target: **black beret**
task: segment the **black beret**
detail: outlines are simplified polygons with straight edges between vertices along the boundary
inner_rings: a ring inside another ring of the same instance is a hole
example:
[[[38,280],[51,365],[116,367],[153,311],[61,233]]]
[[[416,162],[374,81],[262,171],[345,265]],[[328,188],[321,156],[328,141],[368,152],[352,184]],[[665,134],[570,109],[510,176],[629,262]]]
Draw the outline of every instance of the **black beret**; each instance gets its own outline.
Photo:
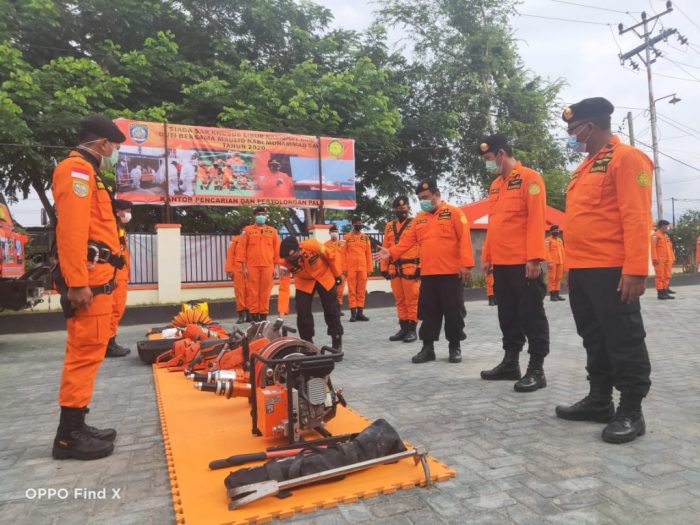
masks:
[[[259,206],[254,209],[254,214],[263,213],[267,213],[266,207],[262,206]]]
[[[353,216],[351,219],[351,223],[362,222],[362,218],[358,216]]]
[[[552,225],[550,228],[550,232],[558,232],[559,230],[559,226],[557,225]]]
[[[124,199],[115,199],[114,202],[114,208],[117,210],[123,210],[130,209],[133,207],[132,202]]]
[[[660,227],[665,226],[670,224],[669,221],[662,219],[658,221],[657,226],[658,227]]]
[[[509,145],[508,140],[506,136],[502,134],[497,133],[483,139],[477,147],[477,152],[480,156],[490,152],[497,153],[501,149]]]
[[[338,230],[338,229],[337,225],[333,224],[331,224],[329,230],[329,232],[337,232]]]
[[[433,192],[439,191],[438,190],[437,184],[435,179],[424,179],[420,181],[416,187],[416,195],[423,191],[429,190]]]
[[[401,196],[396,197],[393,202],[392,205],[394,208],[398,206],[408,205],[409,201],[407,197],[403,195],[399,195]]]
[[[567,123],[580,120],[598,117],[610,116],[614,111],[614,105],[606,99],[601,97],[595,97],[583,100],[564,109],[562,115],[562,119]]]
[[[280,244],[280,257],[285,258],[290,255],[294,255],[300,249],[298,241],[294,236],[288,236],[283,239]]]
[[[125,142],[126,138],[119,128],[115,125],[113,121],[102,115],[91,115],[80,120],[79,127],[79,136],[88,133],[104,138],[115,143],[120,143]]]

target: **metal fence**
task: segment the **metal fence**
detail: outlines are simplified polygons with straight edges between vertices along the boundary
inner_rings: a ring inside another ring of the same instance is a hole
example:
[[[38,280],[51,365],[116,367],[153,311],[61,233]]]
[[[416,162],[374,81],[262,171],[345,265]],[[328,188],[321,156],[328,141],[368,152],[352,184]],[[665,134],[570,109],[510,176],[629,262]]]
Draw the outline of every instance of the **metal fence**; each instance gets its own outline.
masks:
[[[130,254],[130,283],[139,285],[146,284],[155,284],[158,282],[157,261],[157,238],[156,234],[131,233],[126,236]]]

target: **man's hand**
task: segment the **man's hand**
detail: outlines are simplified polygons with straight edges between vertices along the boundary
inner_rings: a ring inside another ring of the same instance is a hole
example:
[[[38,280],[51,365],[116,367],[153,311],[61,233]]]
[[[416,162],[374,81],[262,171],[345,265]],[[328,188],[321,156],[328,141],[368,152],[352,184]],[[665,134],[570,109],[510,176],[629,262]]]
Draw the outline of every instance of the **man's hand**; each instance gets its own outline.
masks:
[[[226,274],[228,279],[232,279],[232,273],[228,272]]]
[[[74,288],[68,288],[67,298],[71,306],[76,309],[88,308],[92,302],[93,298],[93,293],[89,286],[84,287]]]
[[[525,271],[526,269],[526,279],[537,279],[541,275],[542,269],[539,261],[530,260],[532,261],[527,261]]]
[[[289,273],[288,269],[284,266],[280,266],[279,269],[279,274],[280,278],[284,277]]]
[[[640,296],[644,294],[646,277],[642,276],[622,275],[618,285],[617,292],[618,290],[621,294],[620,300],[624,303],[630,304],[638,300]]]
[[[244,277],[245,278],[247,279],[249,275],[248,269],[246,264],[244,262],[242,265],[242,273]]]
[[[490,261],[482,261],[482,271],[484,275],[486,275],[490,273],[492,268],[490,267],[492,266]]]
[[[385,261],[391,258],[391,254],[389,250],[386,248],[380,247],[378,252],[374,253],[373,256],[373,260],[378,261]]]
[[[275,263],[273,273],[273,278],[275,279],[279,279],[280,274],[279,269],[279,265]]]
[[[459,275],[460,279],[464,282],[469,279],[471,278],[472,270],[472,269],[467,267],[463,267],[459,269]]]

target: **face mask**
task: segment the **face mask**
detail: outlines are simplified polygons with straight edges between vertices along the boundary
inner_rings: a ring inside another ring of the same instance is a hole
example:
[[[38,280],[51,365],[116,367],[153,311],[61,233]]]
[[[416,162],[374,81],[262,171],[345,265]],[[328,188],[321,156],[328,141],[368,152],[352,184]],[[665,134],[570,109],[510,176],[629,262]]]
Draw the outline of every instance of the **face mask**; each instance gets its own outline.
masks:
[[[352,226],[355,232],[360,232],[363,226],[360,224],[356,224]]]
[[[331,240],[336,241],[339,239],[339,234],[337,233],[331,233],[330,236]]]
[[[132,216],[131,212],[125,212],[121,214],[120,215],[120,220],[122,224],[126,224],[129,223],[132,217]]]
[[[402,221],[406,219],[408,215],[408,212],[406,211],[395,211],[394,214],[397,220]]]
[[[420,206],[423,212],[432,212],[435,208],[431,200],[420,200]]]
[[[567,146],[568,148],[581,153],[585,152],[587,146],[586,141],[578,141],[578,134],[574,134],[569,136],[567,140]],[[590,133],[588,137],[590,139]]]
[[[255,219],[256,224],[260,225],[264,225],[266,222],[266,216],[262,215],[257,215],[256,214]]]

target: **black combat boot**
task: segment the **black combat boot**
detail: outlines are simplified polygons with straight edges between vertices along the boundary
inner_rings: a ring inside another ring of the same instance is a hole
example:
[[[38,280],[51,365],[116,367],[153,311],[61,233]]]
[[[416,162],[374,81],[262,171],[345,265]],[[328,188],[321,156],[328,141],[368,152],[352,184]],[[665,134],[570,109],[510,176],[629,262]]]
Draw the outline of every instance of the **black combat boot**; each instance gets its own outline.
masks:
[[[531,353],[527,370],[525,375],[518,381],[514,385],[514,390],[518,392],[532,392],[547,386],[546,378],[543,369],[544,355]]]
[[[88,433],[92,437],[104,441],[109,441],[111,442],[115,440],[117,434],[116,430],[111,428],[101,429],[96,428],[83,423],[83,428],[84,432]],[[89,412],[89,408],[86,407],[82,409],[86,416]]]
[[[345,315],[343,311],[342,310],[342,304],[339,304],[339,314],[340,316],[344,316]]]
[[[111,338],[110,337],[106,350],[105,357],[111,358],[124,357],[130,353],[130,349],[121,346],[116,343],[116,336]]]
[[[481,371],[481,378],[487,380],[519,380],[521,377],[521,371],[519,365],[519,352],[511,351],[506,351],[502,362],[492,369]]]
[[[558,300],[556,296],[556,292],[552,291],[550,293],[550,301],[554,302],[558,301]]]
[[[332,348],[337,350],[342,351],[342,335],[333,335],[332,338]],[[340,357],[336,359],[336,362],[340,362],[344,359],[341,355]]]
[[[590,379],[590,391],[588,395],[579,401],[569,406],[563,405],[559,405],[554,409],[557,417],[568,420],[581,421],[591,421],[603,423],[607,423],[611,420],[615,413],[614,405],[612,397],[612,391],[613,387],[612,382],[606,379],[602,380],[598,379]]]
[[[669,288],[668,288],[665,290],[667,294],[672,295],[677,293]]]
[[[363,308],[357,308],[357,310],[356,319],[359,321],[369,321],[370,319],[364,315],[363,310]]]
[[[412,362],[416,364],[424,363],[429,361],[433,361],[436,359],[433,342],[431,341],[423,341],[423,345],[420,351],[416,355],[412,357]]]
[[[417,321],[405,321],[406,325],[406,334],[403,339],[403,343],[409,343],[413,342],[417,340],[417,335],[416,331]]]
[[[561,298],[560,291],[557,291],[556,293],[556,297],[557,301],[566,301],[566,299],[562,297]]]
[[[407,325],[408,321],[400,320],[399,322],[400,326],[400,330],[395,334],[389,337],[390,342],[391,341],[402,341],[406,335],[407,333]]]
[[[495,298],[492,294],[491,296],[488,296],[488,306],[494,306],[496,305]]]
[[[450,341],[449,346],[449,357],[448,359],[450,363],[461,363],[462,359],[460,344],[459,342],[454,343]]]
[[[642,413],[641,404],[643,396],[633,392],[621,392],[620,404],[613,418],[602,431],[602,439],[609,443],[619,444],[633,441],[639,436],[643,436],[646,430],[644,417]]]
[[[250,323],[253,321],[249,310],[246,309],[245,312],[245,321],[246,323]]]
[[[357,320],[357,308],[351,308],[351,316],[349,321],[352,322],[356,322]]]
[[[244,324],[246,321],[246,311],[244,310],[242,310],[238,312],[238,319],[236,323],[237,324]]]
[[[114,449],[114,444],[109,441],[105,441],[92,437],[84,428],[85,408],[61,407],[60,423],[54,441],[52,453],[53,458],[59,460],[72,458],[83,460],[90,460],[102,458],[110,455]]]
[[[663,300],[676,299],[670,295],[664,289],[660,289],[658,290],[657,291],[657,297],[659,300]]]

